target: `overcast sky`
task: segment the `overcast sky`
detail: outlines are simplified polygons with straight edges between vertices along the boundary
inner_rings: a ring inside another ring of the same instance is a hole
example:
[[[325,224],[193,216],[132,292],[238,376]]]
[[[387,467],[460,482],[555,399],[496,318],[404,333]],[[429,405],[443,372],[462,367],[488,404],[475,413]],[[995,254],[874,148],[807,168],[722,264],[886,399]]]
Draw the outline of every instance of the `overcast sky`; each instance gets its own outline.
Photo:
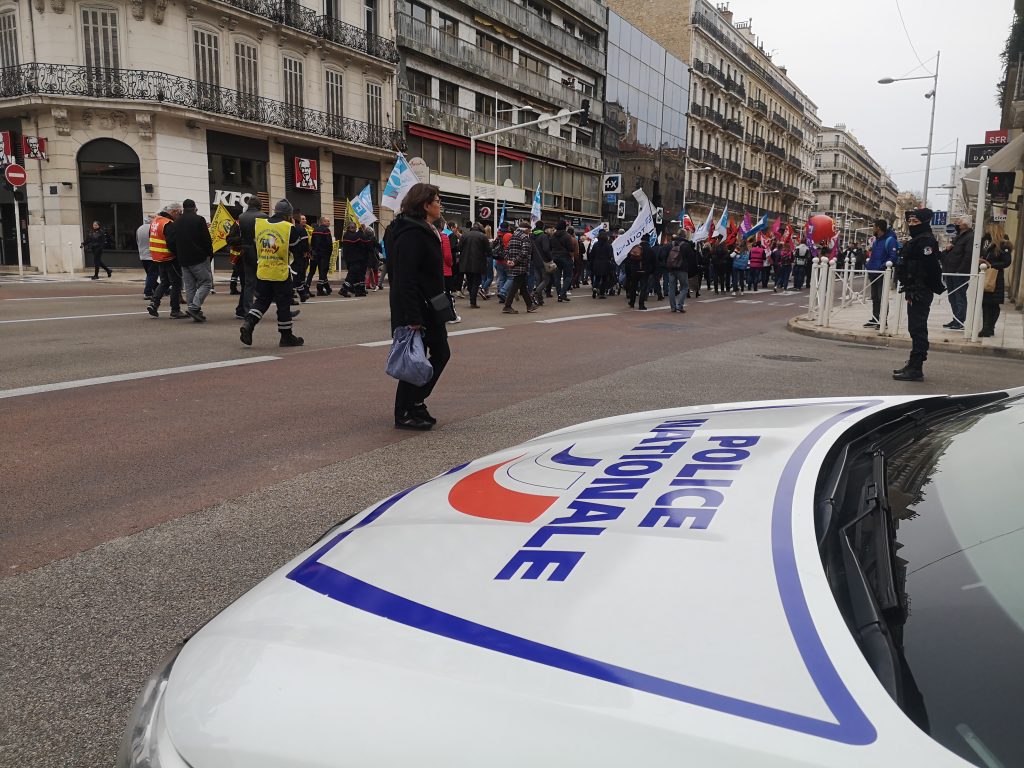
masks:
[[[996,86],[1003,78],[1000,56],[1013,19],[1012,0],[977,0],[965,4],[912,0],[875,0],[857,2],[826,0],[732,0],[729,4],[736,22],[752,18],[754,31],[776,63],[788,67],[789,77],[818,105],[818,116],[826,126],[844,122],[875,159],[892,174],[899,189],[922,193],[925,162],[920,150],[901,152],[901,147],[927,145],[931,103],[923,95],[931,89],[930,79],[879,85],[878,78],[933,74],[935,52],[941,50],[933,152],[952,151],[959,137],[961,159],[965,144],[983,143],[985,131],[999,129],[1000,115],[996,102]],[[948,184],[952,155],[934,155],[929,186]],[[938,211],[947,208],[946,190],[930,191],[930,206]],[[901,24],[897,6],[902,12],[913,46],[929,69],[922,69]]]

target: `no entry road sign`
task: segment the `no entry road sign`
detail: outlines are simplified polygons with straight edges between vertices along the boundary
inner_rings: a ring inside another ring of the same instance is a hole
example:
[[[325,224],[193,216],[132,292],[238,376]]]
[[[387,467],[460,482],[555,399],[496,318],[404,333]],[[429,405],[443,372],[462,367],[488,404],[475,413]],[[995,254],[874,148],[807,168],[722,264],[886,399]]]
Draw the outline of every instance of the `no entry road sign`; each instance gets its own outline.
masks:
[[[10,164],[5,167],[4,173],[6,181],[14,187],[24,186],[27,181],[27,174],[24,168],[17,164]]]

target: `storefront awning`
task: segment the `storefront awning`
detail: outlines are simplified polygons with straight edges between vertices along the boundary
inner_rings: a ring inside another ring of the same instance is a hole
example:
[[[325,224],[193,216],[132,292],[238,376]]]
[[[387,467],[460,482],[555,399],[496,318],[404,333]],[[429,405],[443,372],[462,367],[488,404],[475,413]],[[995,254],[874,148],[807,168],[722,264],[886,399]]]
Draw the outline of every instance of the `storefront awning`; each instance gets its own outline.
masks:
[[[469,149],[471,141],[466,137],[455,135],[410,123],[407,128],[410,134],[437,141],[462,148]],[[498,146],[498,155],[506,159],[521,161],[525,161],[528,156]],[[477,151],[488,154],[493,154],[495,145],[477,141]]]

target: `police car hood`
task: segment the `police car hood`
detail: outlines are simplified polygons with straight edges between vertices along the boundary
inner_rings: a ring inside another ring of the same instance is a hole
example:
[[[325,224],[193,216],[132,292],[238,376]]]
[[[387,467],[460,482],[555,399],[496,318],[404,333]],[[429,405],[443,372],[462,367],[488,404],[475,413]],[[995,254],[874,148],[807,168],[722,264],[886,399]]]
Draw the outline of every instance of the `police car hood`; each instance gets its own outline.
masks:
[[[213,766],[592,766],[767,765],[960,764],[908,721],[873,677],[834,604],[817,552],[813,520],[813,489],[825,454],[841,433],[867,415],[915,398],[872,398],[735,404],[644,413],[594,422],[553,433],[455,469],[355,516],[221,613],[186,643],[171,673],[164,705],[171,740],[193,768]]]

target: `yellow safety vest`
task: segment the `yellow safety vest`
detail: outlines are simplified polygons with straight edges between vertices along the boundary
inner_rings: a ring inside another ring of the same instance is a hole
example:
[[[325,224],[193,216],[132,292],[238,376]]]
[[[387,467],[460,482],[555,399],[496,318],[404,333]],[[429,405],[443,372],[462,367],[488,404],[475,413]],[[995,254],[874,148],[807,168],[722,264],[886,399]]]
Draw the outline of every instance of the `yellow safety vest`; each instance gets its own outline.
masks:
[[[289,280],[289,264],[290,260],[289,241],[292,225],[290,221],[271,223],[266,219],[256,219],[255,224],[255,242],[258,262],[257,267],[257,278],[262,280],[278,282]]]

